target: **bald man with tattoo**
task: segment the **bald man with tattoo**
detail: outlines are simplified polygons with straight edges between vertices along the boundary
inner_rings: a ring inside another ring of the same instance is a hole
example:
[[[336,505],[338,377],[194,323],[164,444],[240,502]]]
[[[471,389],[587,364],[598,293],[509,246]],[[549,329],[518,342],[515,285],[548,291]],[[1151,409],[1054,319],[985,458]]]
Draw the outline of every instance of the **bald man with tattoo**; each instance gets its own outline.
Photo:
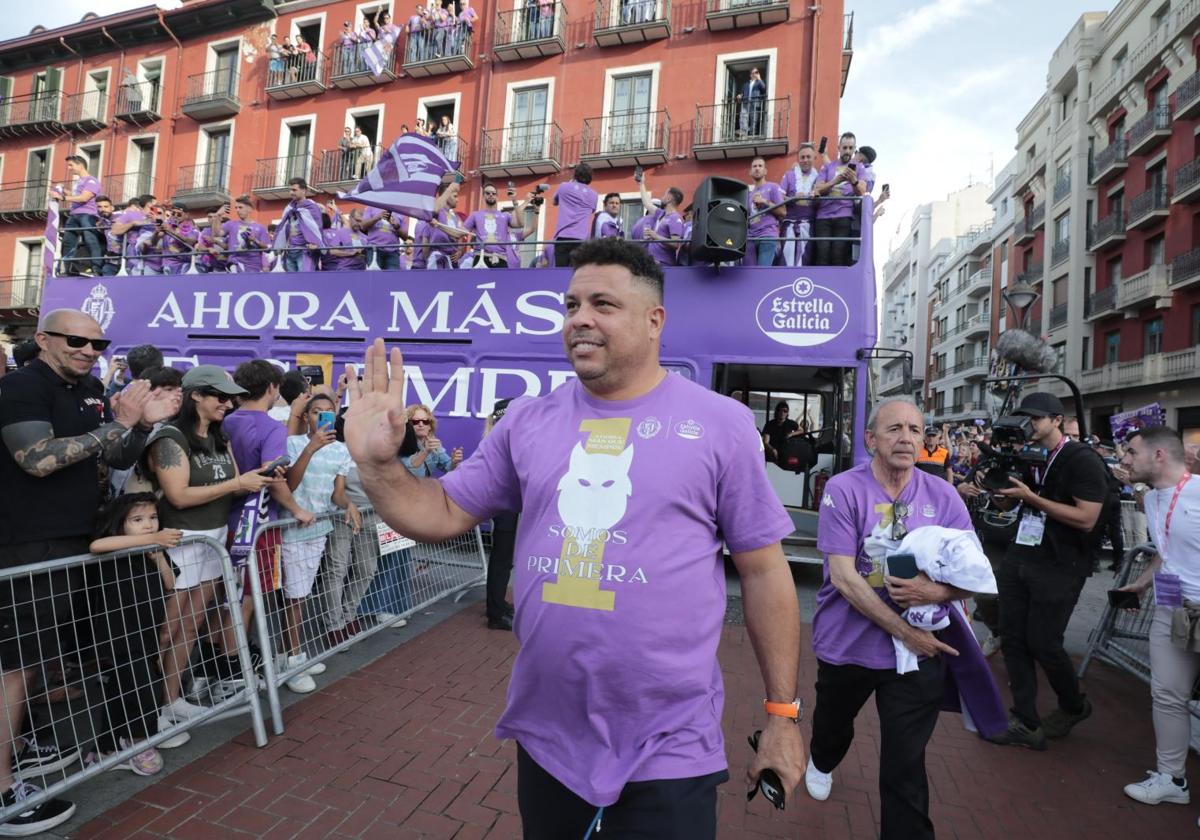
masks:
[[[153,424],[177,413],[179,395],[160,392],[152,397],[148,381],[136,381],[108,401],[101,383],[90,373],[109,342],[98,322],[81,311],[54,310],[43,317],[35,337],[40,357],[3,378],[0,389],[0,485],[6,489],[6,503],[0,506],[0,567],[8,568],[86,553],[100,499],[99,462],[126,469],[138,460]],[[16,578],[0,590],[0,683],[5,707],[0,716],[0,795],[5,808],[28,798],[31,786],[18,778],[67,767],[78,755],[78,748],[41,743],[26,735],[23,726],[28,690],[42,663],[58,657],[59,627],[71,622],[72,595],[81,591],[83,574],[78,567]],[[55,799],[28,809],[6,825],[41,832],[68,819],[75,809],[71,803]]]

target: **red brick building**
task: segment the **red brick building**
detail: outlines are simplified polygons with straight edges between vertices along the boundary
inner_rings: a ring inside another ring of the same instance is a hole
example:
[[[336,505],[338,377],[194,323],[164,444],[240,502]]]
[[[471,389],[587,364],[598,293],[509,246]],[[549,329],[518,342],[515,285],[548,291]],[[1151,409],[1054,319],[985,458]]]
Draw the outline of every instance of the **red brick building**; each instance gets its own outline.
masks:
[[[413,7],[389,1],[312,0],[194,0],[171,12],[148,7],[0,42],[0,316],[10,325],[30,322],[39,298],[46,185],[66,181],[65,156],[82,153],[115,202],[146,191],[185,206],[196,215],[246,191],[257,197],[259,219],[278,218],[288,178],[299,174],[327,195],[353,185],[356,166],[337,146],[345,127],[359,127],[372,143],[385,145],[418,120],[450,119],[457,132],[451,149],[469,177],[459,211],[477,207],[484,178],[513,183],[521,194],[537,183],[556,184],[571,177],[571,166],[585,160],[594,167],[597,192],[619,191],[634,204],[633,165],[642,164],[654,194],[671,184],[689,193],[708,174],[746,178],[751,156],[765,155],[772,179],[780,177],[799,141],[837,134],[839,102],[850,63],[852,27],[840,0],[813,5],[782,0],[603,0],[558,2],[550,25],[532,26],[523,0],[475,0],[479,20],[471,37],[424,49],[404,35],[377,78],[358,55],[335,44],[344,21],[356,27],[385,9],[403,26]],[[753,67],[759,67],[769,95],[755,126],[743,126],[733,99]],[[266,55],[270,35],[310,42],[314,59],[272,72]],[[552,213],[540,235],[553,234]]]

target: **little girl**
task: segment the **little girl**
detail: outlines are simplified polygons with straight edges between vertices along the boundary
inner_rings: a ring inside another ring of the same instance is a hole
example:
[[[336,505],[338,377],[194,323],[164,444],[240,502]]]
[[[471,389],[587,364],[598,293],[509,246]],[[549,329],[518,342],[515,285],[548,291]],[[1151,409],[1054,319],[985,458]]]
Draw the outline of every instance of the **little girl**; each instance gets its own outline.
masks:
[[[160,529],[156,497],[151,493],[122,494],[100,511],[94,540],[90,546],[91,553],[130,552],[123,555],[87,566],[89,600],[97,658],[102,664],[99,680],[108,727],[98,726],[97,751],[85,757],[85,765],[97,762],[103,757],[157,734],[163,685],[158,638],[165,611],[165,594],[174,588],[176,572],[165,550],[128,551],[142,546],[176,547],[183,533],[175,529]],[[164,762],[157,749],[150,748],[113,767],[146,776],[160,772]],[[177,747],[190,739],[186,732],[160,744],[163,748]]]

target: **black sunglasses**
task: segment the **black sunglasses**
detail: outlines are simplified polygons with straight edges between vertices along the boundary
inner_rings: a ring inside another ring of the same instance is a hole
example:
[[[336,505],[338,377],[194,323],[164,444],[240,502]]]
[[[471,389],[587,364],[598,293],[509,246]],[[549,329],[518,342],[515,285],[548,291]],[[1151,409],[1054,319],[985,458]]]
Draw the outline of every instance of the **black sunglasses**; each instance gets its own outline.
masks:
[[[910,511],[907,503],[898,500],[893,503],[893,521],[891,529],[891,539],[896,541],[901,540],[909,533],[903,520],[909,515]]]
[[[756,785],[747,792],[747,801],[751,801],[757,793],[761,791],[765,799],[769,802],[778,810],[784,810],[786,796],[781,780],[776,771],[770,768],[766,768],[760,773]],[[761,730],[757,730],[747,739],[751,748],[757,753]]]
[[[102,339],[90,338],[47,330],[43,330],[43,334],[62,338],[70,348],[79,349],[89,344],[98,352],[102,352],[109,347],[112,342],[110,339]]]
[[[199,392],[204,396],[214,398],[223,403],[227,402],[231,404],[234,402],[234,397],[230,395],[214,389],[203,389]]]

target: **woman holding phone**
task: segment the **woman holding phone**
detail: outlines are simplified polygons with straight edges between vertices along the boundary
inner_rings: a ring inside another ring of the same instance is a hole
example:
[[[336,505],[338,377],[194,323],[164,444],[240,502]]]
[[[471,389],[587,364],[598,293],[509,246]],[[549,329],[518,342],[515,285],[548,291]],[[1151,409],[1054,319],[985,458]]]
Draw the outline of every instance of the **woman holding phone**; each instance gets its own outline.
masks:
[[[403,458],[405,465],[413,475],[420,477],[431,477],[436,475],[435,470],[443,474],[455,468],[463,460],[463,451],[461,447],[457,447],[448,455],[436,435],[437,422],[431,408],[422,404],[408,406],[407,412],[408,420],[414,430],[419,448],[415,454]]]
[[[337,509],[332,499],[337,476],[345,476],[353,464],[345,443],[337,442],[334,428],[336,409],[334,399],[325,394],[317,394],[308,400],[303,413],[308,433],[288,437],[288,455],[293,461],[286,480],[298,505],[318,515],[316,522],[307,526],[295,525],[286,529],[282,537],[282,587],[285,600],[284,629],[288,671],[307,662],[307,655],[302,649],[301,628],[304,601],[310,596],[320,568],[328,534],[333,530],[331,518],[321,515]],[[295,693],[309,693],[317,688],[312,676],[325,671],[323,662],[295,674],[285,685]]]

